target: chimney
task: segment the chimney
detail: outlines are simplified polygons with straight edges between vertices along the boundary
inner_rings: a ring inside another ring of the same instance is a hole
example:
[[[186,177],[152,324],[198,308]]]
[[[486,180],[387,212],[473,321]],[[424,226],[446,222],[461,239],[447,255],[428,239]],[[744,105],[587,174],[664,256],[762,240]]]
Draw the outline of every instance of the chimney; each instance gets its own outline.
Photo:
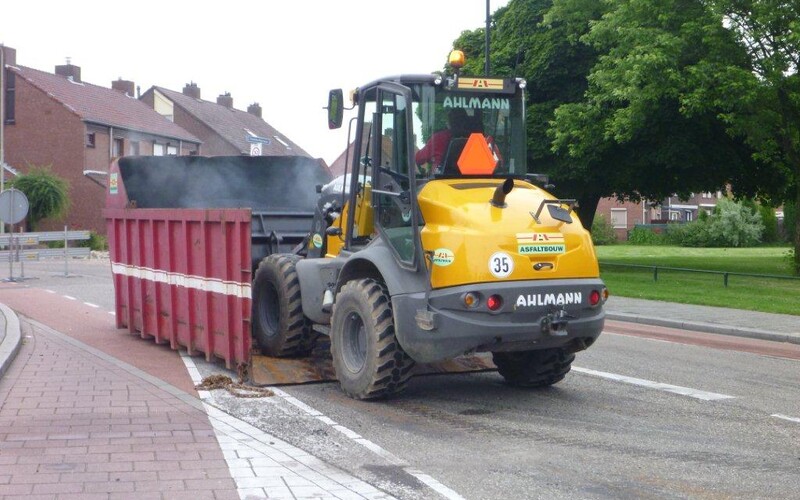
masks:
[[[262,118],[262,109],[258,103],[254,103],[250,105],[249,105],[247,109],[247,112],[259,118]]]
[[[16,66],[16,49],[0,44],[0,48],[3,52],[3,64],[10,66]]]
[[[134,97],[135,86],[134,82],[118,78],[118,80],[112,82],[111,88],[117,91],[121,92],[130,97]]]
[[[79,83],[81,82],[81,68],[77,66],[71,64],[70,60],[71,59],[67,58],[67,65],[57,65],[55,68],[55,74],[69,78],[71,77],[72,81]]]
[[[186,84],[182,92],[183,94],[196,99],[201,99],[201,90],[195,82],[191,82]]]
[[[231,94],[228,92],[225,93],[217,97],[217,104],[224,106],[230,109],[234,108],[233,107],[233,100]]]

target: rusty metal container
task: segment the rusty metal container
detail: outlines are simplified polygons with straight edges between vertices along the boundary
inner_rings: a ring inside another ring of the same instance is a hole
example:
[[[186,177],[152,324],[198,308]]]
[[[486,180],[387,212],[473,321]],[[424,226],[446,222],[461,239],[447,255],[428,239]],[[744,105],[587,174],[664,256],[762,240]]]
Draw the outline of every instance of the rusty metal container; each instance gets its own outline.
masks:
[[[329,173],[315,161],[307,158],[257,157],[127,157],[114,162],[110,169],[105,211],[110,255],[114,282],[117,326],[177,349],[184,346],[190,354],[203,352],[207,360],[221,358],[229,369],[249,362],[251,347],[251,285],[254,267],[263,256],[279,251],[285,252],[300,244],[311,227],[316,197],[315,185],[329,180]]]

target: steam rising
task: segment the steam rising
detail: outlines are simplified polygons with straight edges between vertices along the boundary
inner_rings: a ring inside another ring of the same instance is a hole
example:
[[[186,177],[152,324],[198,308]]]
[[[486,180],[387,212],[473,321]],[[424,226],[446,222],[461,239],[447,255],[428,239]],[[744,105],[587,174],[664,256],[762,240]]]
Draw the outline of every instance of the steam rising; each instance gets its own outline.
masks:
[[[130,201],[135,201],[137,208],[250,208],[255,211],[264,210],[313,211],[318,197],[314,186],[324,184],[330,180],[330,173],[315,160],[305,157],[294,156],[228,157],[167,156],[163,157],[132,157],[122,158],[119,163],[122,179]]]

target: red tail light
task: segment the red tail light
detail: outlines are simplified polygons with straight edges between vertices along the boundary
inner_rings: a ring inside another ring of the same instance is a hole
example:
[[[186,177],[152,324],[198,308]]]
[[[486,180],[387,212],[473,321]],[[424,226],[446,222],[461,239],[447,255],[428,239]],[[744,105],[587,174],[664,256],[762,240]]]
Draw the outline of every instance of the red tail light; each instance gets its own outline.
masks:
[[[486,303],[489,310],[494,311],[499,310],[502,306],[503,302],[501,296],[497,295],[493,295],[488,298]]]
[[[590,305],[593,306],[597,305],[600,301],[601,300],[601,296],[600,292],[596,290],[592,290],[589,297],[590,301]]]

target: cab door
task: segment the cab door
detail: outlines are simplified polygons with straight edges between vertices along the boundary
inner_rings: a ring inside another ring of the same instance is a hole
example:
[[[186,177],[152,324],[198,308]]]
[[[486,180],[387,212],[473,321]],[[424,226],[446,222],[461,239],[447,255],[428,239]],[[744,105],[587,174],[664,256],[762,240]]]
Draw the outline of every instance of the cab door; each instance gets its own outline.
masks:
[[[373,137],[373,150],[376,156],[373,162],[373,184],[372,193],[375,212],[375,224],[381,236],[385,239],[401,266],[416,271],[419,260],[420,246],[418,235],[418,212],[416,200],[414,159],[413,155],[412,98],[410,89],[401,85],[385,83],[378,86],[376,116],[377,130]]]

